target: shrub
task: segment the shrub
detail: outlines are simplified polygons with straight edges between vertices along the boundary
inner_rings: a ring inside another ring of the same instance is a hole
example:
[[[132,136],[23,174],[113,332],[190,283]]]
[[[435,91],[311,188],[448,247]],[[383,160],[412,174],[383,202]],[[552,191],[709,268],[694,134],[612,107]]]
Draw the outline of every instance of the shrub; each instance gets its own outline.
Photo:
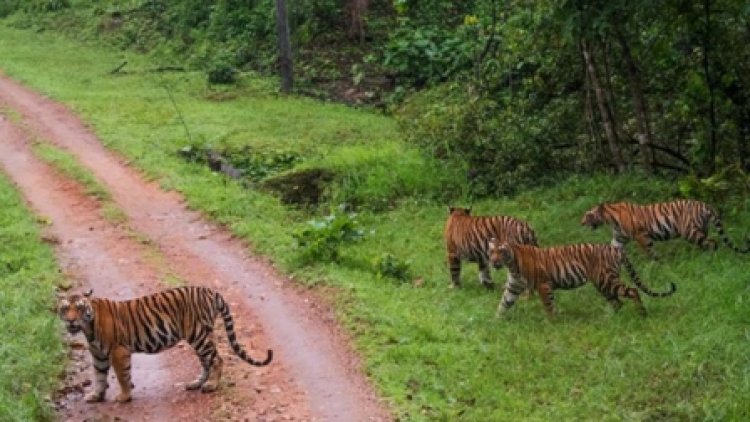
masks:
[[[405,261],[390,253],[384,253],[372,260],[373,270],[378,278],[390,278],[404,282],[405,282],[411,279],[410,261]]]
[[[339,214],[334,213],[321,220],[310,220],[304,228],[293,234],[300,252],[300,257],[305,265],[315,262],[334,262],[339,260],[340,256],[339,248],[343,243],[359,241],[365,236],[356,219],[356,214],[343,213]]]
[[[492,99],[477,93],[473,86],[460,83],[448,83],[422,92],[411,97],[397,111],[398,122],[407,140],[414,143],[433,156],[454,167],[463,168],[471,194],[478,197],[513,193],[524,187],[536,185],[555,178],[567,170],[577,167],[575,150],[564,147],[565,140],[557,140],[559,125],[570,120],[568,105],[551,102],[542,109],[534,112],[526,112],[526,101],[518,98]]]

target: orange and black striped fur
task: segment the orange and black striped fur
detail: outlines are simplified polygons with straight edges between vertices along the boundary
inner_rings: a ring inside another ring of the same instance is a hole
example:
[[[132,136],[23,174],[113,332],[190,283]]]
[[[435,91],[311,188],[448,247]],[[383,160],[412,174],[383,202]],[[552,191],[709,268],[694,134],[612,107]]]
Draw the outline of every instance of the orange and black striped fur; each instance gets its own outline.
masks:
[[[532,229],[527,223],[509,216],[470,216],[470,209],[450,207],[449,210],[450,214],[446,222],[444,236],[447,252],[447,260],[453,288],[460,286],[461,261],[466,260],[478,263],[480,274],[480,283],[489,288],[493,287],[488,264],[488,253],[487,246],[490,239],[494,237],[499,240],[514,243],[537,245],[536,235]]]
[[[618,203],[605,203],[598,205],[585,213],[582,219],[581,224],[595,229],[603,224],[610,224],[613,229],[612,245],[621,246],[629,240],[634,239],[646,253],[655,258],[654,254],[651,249],[655,240],[665,240],[681,237],[706,249],[714,249],[718,246],[716,241],[708,238],[709,225],[712,219],[719,235],[726,245],[738,253],[749,253],[750,249],[748,245],[741,249],[734,245],[725,233],[717,212],[705,203],[695,200],[675,200],[675,201],[643,205],[622,202]]]
[[[268,350],[265,360],[257,361],[247,355],[244,349],[237,343],[231,314],[228,305],[218,292],[202,287],[180,287],[130,300],[120,301],[91,297],[91,291],[83,295],[74,294],[58,299],[58,313],[71,335],[83,331],[88,342],[95,372],[94,391],[85,397],[87,402],[103,401],[108,386],[106,378],[111,364],[114,368],[122,392],[115,398],[119,402],[130,401],[132,385],[130,371],[132,353],[156,353],[174,346],[181,340],[185,340],[192,346],[199,358],[202,366],[202,373],[195,381],[187,385],[187,389],[200,389],[204,392],[214,391],[218,386],[222,370],[222,360],[217,353],[213,332],[215,317],[221,314],[232,350],[242,359],[255,366],[264,366],[272,361],[272,350]]]
[[[642,283],[622,248],[604,244],[582,244],[543,248],[527,245],[500,243],[492,239],[489,244],[490,260],[495,267],[508,266],[508,278],[503,296],[496,313],[500,316],[513,306],[518,296],[525,290],[538,291],[547,313],[552,318],[554,310],[554,302],[553,290],[577,288],[589,280],[610,303],[616,310],[622,305],[620,298],[631,298],[642,314],[646,312],[637,289],[624,285],[619,278],[620,266],[624,265],[636,286],[649,296],[659,297],[671,295],[677,289],[672,282],[669,291],[660,293],[652,291]]]

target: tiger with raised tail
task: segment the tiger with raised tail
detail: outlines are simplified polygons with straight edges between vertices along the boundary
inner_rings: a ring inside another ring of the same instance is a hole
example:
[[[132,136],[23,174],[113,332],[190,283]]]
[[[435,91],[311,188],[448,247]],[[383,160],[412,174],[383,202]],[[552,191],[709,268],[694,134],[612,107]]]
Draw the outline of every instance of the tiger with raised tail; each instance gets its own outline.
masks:
[[[58,298],[58,314],[71,334],[84,333],[92,356],[95,376],[94,390],[85,397],[87,402],[103,402],[108,387],[107,376],[109,369],[113,366],[121,390],[115,401],[126,402],[131,400],[131,353],[156,353],[172,347],[182,340],[186,340],[196,352],[202,367],[202,372],[196,380],[186,385],[187,390],[199,389],[203,392],[211,392],[217,389],[221,375],[223,362],[217,351],[213,333],[215,316],[221,315],[229,342],[234,352],[243,360],[254,366],[266,366],[272,361],[273,351],[268,349],[266,359],[258,361],[249,356],[236,340],[233,318],[226,302],[218,292],[207,288],[194,286],[174,288],[134,299],[122,301],[91,297],[92,290],[82,295],[72,294]]]
[[[720,237],[728,247],[739,253],[750,253],[750,245],[740,248],[734,245],[725,233],[717,212],[705,203],[697,200],[677,200],[673,201],[644,205],[623,202],[599,204],[585,213],[580,224],[596,229],[603,224],[611,224],[613,231],[612,246],[622,246],[633,238],[651,258],[657,258],[652,250],[653,242],[682,237],[688,241],[707,249],[716,249],[718,245],[716,241],[708,238],[709,223],[713,221]]]
[[[497,310],[497,316],[500,316],[513,306],[519,295],[526,290],[537,291],[550,318],[554,315],[554,299],[553,290],[578,288],[589,280],[617,311],[622,305],[620,298],[628,298],[633,301],[642,315],[647,314],[637,289],[624,285],[619,278],[620,266],[624,265],[636,286],[649,296],[658,297],[670,296],[677,288],[672,282],[669,292],[654,292],[642,283],[622,248],[604,244],[581,244],[542,248],[530,245],[510,244],[492,239],[488,245],[490,261],[494,267],[508,266],[508,277],[502,299]]]
[[[487,245],[489,240],[493,238],[511,243],[515,243],[537,245],[536,235],[532,228],[524,221],[508,216],[472,216],[470,208],[449,207],[449,215],[445,227],[444,236],[447,252],[447,261],[451,277],[451,288],[460,286],[461,261],[477,262],[480,273],[480,283],[488,288],[492,288],[493,284],[490,274]]]

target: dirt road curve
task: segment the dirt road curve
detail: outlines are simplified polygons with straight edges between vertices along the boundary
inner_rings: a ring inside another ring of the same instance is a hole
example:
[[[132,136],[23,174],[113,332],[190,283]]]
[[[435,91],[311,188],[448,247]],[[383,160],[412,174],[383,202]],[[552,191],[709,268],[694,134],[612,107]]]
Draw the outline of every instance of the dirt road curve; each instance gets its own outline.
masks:
[[[185,208],[179,194],[164,192],[124,164],[123,160],[103,148],[99,140],[65,107],[48,100],[6,78],[0,76],[0,109],[11,109],[23,116],[20,122],[0,113],[0,167],[19,187],[33,209],[50,222],[46,238],[55,245],[63,270],[83,287],[94,287],[95,294],[123,300],[165,288],[164,280],[179,279],[188,284],[209,286],[220,290],[231,305],[239,340],[253,356],[262,357],[267,347],[275,350],[275,361],[268,367],[254,368],[235,358],[227,349],[223,328],[217,332],[222,342],[220,353],[226,358],[223,386],[218,394],[205,394],[184,391],[182,386],[199,372],[199,363],[187,345],[156,355],[137,355],[133,360],[134,401],[121,406],[111,402],[119,387],[111,374],[107,403],[85,404],[81,392],[89,390],[90,360],[80,338],[70,338],[73,362],[68,371],[65,392],[58,403],[61,420],[278,420],[375,421],[392,419],[385,406],[381,403],[360,370],[360,364],[345,335],[334,323],[330,309],[319,299],[294,287],[289,281],[275,273],[270,265],[248,255],[245,246],[225,231]],[[33,154],[29,143],[38,137],[70,152],[99,179],[128,218],[125,224],[113,225],[100,217],[100,204],[85,195],[78,184],[57,173]]]

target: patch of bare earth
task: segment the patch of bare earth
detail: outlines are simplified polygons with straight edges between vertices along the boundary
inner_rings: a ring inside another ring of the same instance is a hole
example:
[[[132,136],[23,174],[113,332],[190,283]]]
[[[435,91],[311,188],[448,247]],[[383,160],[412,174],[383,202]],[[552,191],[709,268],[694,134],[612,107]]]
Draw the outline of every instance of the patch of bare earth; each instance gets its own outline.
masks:
[[[0,166],[21,190],[31,207],[50,222],[44,238],[54,243],[62,269],[81,288],[93,288],[95,294],[121,300],[162,290],[170,279],[218,289],[231,305],[239,340],[252,355],[261,359],[268,347],[274,350],[274,363],[264,368],[251,367],[230,353],[222,328],[217,331],[225,366],[221,389],[215,395],[184,391],[183,386],[200,372],[199,362],[188,345],[183,344],[157,355],[133,355],[134,400],[127,404],[115,404],[112,400],[119,388],[112,374],[106,403],[94,404],[83,403],[82,397],[90,388],[91,363],[82,337],[69,338],[71,360],[57,404],[60,420],[247,420],[251,421],[294,420],[354,421],[388,420],[392,417],[361,371],[360,363],[346,335],[335,322],[331,308],[313,293],[297,288],[265,262],[248,254],[246,246],[226,231],[186,208],[179,194],[164,191],[124,164],[123,160],[101,146],[100,141],[65,107],[46,99],[0,75],[0,107],[14,110],[22,116],[21,123],[0,114]],[[38,137],[70,152],[101,181],[127,216],[127,222],[115,226],[100,217],[100,204],[84,194],[81,186],[56,172],[32,153],[29,142]]]

